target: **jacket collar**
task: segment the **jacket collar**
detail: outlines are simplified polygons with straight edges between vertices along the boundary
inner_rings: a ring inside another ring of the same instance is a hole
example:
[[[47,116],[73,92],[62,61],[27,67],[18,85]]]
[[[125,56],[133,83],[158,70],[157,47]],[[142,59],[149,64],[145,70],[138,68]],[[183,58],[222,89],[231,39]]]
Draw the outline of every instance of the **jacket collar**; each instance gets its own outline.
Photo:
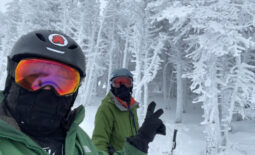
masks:
[[[138,106],[138,101],[137,103],[133,97],[131,98],[131,102],[128,108],[128,103],[122,100],[117,97],[110,91],[110,94],[111,98],[114,102],[114,103],[119,110],[124,111],[128,111],[129,109],[133,109],[133,108]]]
[[[4,104],[5,104],[0,98],[0,120],[2,120],[6,122],[10,125],[17,129],[17,130],[21,130],[20,129],[15,119],[11,116],[10,112],[9,112],[5,110],[4,109]]]

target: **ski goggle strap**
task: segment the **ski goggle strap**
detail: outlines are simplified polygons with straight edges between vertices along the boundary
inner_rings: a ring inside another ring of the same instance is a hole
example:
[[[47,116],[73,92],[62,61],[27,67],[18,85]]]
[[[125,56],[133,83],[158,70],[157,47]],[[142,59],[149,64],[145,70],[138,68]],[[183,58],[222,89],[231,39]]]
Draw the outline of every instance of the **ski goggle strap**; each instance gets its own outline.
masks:
[[[46,86],[52,86],[60,96],[74,93],[78,89],[80,82],[80,76],[79,72],[75,69],[67,65],[54,61],[43,59],[24,59],[19,62],[16,68],[15,73],[15,82],[24,88],[31,91],[35,91]]]
[[[113,79],[112,79],[111,83],[113,87],[118,88],[122,85],[124,85],[128,88],[132,87],[133,86],[132,81],[132,79],[128,77],[124,77],[120,76],[122,77],[117,77]]]

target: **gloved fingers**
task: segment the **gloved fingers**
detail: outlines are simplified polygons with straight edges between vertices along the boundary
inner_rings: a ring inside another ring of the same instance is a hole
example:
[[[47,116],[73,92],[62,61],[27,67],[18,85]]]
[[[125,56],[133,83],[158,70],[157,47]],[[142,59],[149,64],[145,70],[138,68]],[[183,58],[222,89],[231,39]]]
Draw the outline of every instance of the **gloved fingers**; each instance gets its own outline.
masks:
[[[147,112],[146,117],[152,114],[153,114],[154,110],[155,110],[156,104],[153,100],[149,105],[147,109]]]
[[[164,113],[163,109],[159,109],[152,115],[157,118],[158,118]]]
[[[162,121],[161,120],[161,124],[157,130],[156,133],[163,135],[166,135],[166,126],[164,125]]]

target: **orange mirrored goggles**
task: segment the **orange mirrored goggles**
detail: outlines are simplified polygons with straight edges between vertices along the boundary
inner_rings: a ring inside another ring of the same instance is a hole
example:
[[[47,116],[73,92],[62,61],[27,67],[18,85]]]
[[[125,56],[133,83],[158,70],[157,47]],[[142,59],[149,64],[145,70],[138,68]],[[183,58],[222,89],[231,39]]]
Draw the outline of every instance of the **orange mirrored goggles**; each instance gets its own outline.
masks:
[[[117,77],[113,79],[112,79],[111,83],[113,87],[118,88],[122,85],[124,85],[128,88],[132,87],[133,86],[132,81],[132,79],[128,77],[124,77],[120,76],[121,77]]]
[[[60,96],[71,94],[77,91],[78,88],[80,83],[80,76],[79,72],[75,69],[67,65],[54,61],[43,59],[24,59],[19,62],[16,68],[15,73],[15,82],[19,85],[26,89],[31,91],[35,91],[40,89],[46,86],[52,86]]]

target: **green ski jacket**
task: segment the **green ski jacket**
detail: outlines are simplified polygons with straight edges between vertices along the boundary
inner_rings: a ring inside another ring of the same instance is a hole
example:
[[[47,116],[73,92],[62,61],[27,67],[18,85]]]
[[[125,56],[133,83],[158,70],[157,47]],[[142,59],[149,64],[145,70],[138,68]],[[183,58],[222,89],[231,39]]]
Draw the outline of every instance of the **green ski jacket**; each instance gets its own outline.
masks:
[[[96,114],[95,121],[95,127],[93,133],[92,139],[97,148],[97,149],[102,150],[106,152],[108,152],[108,146],[113,147],[115,151],[121,150],[125,144],[126,138],[132,136],[136,135],[136,131],[139,129],[137,113],[138,103],[133,104],[129,109],[121,105],[111,92],[108,93],[108,94],[103,100]]]
[[[7,119],[2,120],[1,113],[1,107],[2,101],[4,97],[0,91],[0,155],[50,155],[39,146],[28,136],[4,120],[9,120]],[[74,120],[67,134],[65,141],[65,155],[107,155],[107,153],[102,151],[98,151],[93,143],[86,133],[78,126],[83,120],[85,111],[83,106],[77,107],[77,112]],[[140,151],[132,145],[127,142],[125,142],[123,149],[120,151],[115,153],[114,155],[145,155],[145,153]]]

